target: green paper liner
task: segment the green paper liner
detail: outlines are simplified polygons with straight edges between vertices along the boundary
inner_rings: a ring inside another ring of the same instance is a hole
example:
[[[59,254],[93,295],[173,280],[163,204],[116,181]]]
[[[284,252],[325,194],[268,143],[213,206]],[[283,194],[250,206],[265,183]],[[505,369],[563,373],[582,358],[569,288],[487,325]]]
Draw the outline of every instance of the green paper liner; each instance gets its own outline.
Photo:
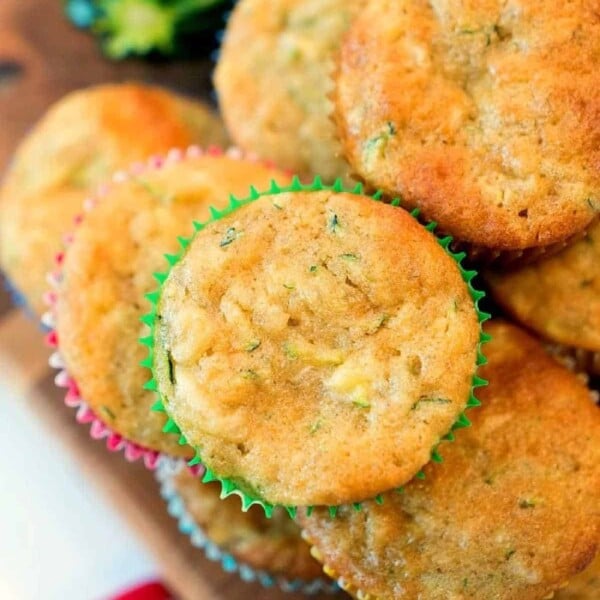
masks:
[[[179,436],[179,443],[183,445],[188,444],[186,437],[169,414],[165,403],[159,392],[157,382],[154,376],[154,352],[157,309],[163,285],[173,267],[181,260],[197,233],[205,228],[208,224],[219,220],[264,196],[273,196],[290,192],[311,192],[326,191],[364,195],[363,186],[360,182],[351,188],[346,188],[339,177],[332,185],[324,185],[318,175],[310,184],[302,184],[298,177],[294,176],[290,185],[281,187],[273,179],[268,190],[262,192],[251,186],[249,197],[240,200],[231,194],[229,206],[222,210],[209,206],[210,217],[206,222],[193,222],[194,233],[190,236],[178,238],[182,250],[176,255],[165,254],[168,267],[165,272],[153,274],[158,283],[157,291],[145,295],[152,305],[152,310],[140,319],[150,328],[149,336],[140,338],[140,343],[148,348],[148,356],[140,364],[151,371],[152,377],[143,387],[147,390],[154,391],[158,398],[152,409],[159,412],[165,412],[169,418],[163,431]],[[436,222],[431,222],[423,227],[432,233],[444,250],[456,263],[473,301],[480,327],[480,334],[477,348],[476,371],[472,378],[471,388],[465,410],[461,413],[447,434],[442,437],[431,449],[431,461],[438,463],[444,462],[439,452],[439,445],[444,441],[455,441],[454,431],[472,425],[464,411],[482,405],[475,395],[475,389],[487,385],[487,381],[477,375],[478,367],[488,363],[480,347],[492,338],[482,330],[482,324],[491,316],[479,309],[479,302],[485,295],[484,291],[476,290],[472,285],[472,281],[478,272],[463,268],[462,262],[466,256],[465,252],[453,252],[450,247],[453,241],[451,236],[438,237],[434,232],[437,226]],[[201,480],[206,483],[217,481],[222,485],[221,499],[235,494],[240,497],[243,511],[247,511],[253,505],[261,506],[267,517],[271,517],[274,508],[279,505],[286,510],[292,519],[296,517],[298,506],[287,506],[268,502],[241,489],[233,479],[220,477],[203,463],[199,449],[194,447],[196,457],[189,462],[190,466],[202,464],[206,470]],[[383,193],[378,191],[370,196],[375,201],[382,201]],[[331,518],[336,516],[339,506],[328,506]],[[379,503],[383,502],[382,493],[389,490],[383,490],[373,499]],[[419,210],[415,209],[409,213],[418,221]],[[351,503],[355,510],[361,510],[361,502]],[[422,469],[414,476],[421,479],[426,477]],[[400,207],[400,199],[395,199],[390,203],[396,207]],[[306,509],[307,516],[312,513],[313,507],[309,505]]]

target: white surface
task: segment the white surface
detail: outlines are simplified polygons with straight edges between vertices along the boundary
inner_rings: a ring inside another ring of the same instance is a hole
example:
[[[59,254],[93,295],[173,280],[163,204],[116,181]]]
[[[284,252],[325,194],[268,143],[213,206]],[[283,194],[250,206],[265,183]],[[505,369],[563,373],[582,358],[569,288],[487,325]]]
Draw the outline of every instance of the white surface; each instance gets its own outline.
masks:
[[[151,577],[155,571],[152,561],[132,537],[120,517],[90,489],[77,471],[77,467],[69,456],[13,395],[12,391],[0,385],[0,600],[103,600],[127,586]]]

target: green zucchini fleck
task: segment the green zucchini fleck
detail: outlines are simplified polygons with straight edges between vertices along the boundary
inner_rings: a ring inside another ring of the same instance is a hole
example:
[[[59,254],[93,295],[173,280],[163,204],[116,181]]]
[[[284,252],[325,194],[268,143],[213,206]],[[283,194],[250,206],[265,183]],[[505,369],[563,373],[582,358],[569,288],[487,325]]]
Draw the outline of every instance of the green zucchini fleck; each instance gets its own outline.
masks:
[[[246,344],[245,349],[245,351],[250,353],[257,349],[261,344],[261,341],[258,339],[254,339],[256,340],[252,340]]]
[[[226,232],[225,235],[220,242],[220,247],[224,247],[229,245],[239,237],[240,233],[236,231],[235,227],[229,227]]]
[[[329,221],[329,228],[331,232],[335,234],[340,228],[341,227],[337,214],[333,214]]]
[[[101,411],[112,420],[116,419],[115,415],[111,409],[107,406],[103,405],[102,407],[101,405]]]
[[[298,358],[299,356],[298,350],[296,346],[289,342],[285,342],[283,345],[283,349],[286,356],[291,359],[294,360]]]
[[[167,352],[167,360],[169,369],[168,372],[169,380],[172,385],[175,385],[176,383],[175,375],[174,370],[174,365],[172,356],[170,352]]]
[[[536,504],[535,500],[527,499],[521,499],[519,502],[519,507],[522,509],[527,509],[532,508],[536,506]]]
[[[315,421],[317,422],[312,423],[309,429],[309,433],[312,435],[314,434],[321,428],[322,424],[320,420]]]
[[[253,380],[257,380],[261,377],[254,370],[248,369],[243,371],[242,372],[241,374],[244,379]]]
[[[420,407],[421,404],[428,403],[448,404],[451,403],[451,400],[444,398],[439,397],[435,397],[421,396],[417,402],[412,405],[411,410],[415,410]]]
[[[370,402],[366,400],[360,398],[352,401],[353,405],[354,405],[360,408],[370,408],[371,406]]]

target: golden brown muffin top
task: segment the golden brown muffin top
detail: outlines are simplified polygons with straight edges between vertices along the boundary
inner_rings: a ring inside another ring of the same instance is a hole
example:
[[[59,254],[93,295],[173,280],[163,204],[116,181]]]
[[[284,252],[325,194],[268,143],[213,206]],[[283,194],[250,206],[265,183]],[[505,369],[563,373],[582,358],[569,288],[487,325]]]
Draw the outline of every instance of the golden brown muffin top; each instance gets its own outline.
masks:
[[[584,571],[573,578],[565,589],[558,591],[554,597],[555,600],[597,600],[600,596],[600,553],[598,553],[595,559]]]
[[[291,580],[296,578],[308,581],[324,576],[321,565],[311,556],[309,547],[300,536],[300,529],[283,509],[276,509],[271,518],[267,518],[259,507],[252,507],[246,513],[240,510],[239,499],[232,497],[220,499],[220,485],[216,483],[203,484],[197,476],[192,474],[188,469],[182,469],[172,480],[174,489],[183,499],[185,508],[197,526],[201,528],[208,538],[222,550],[232,555],[240,561],[258,570],[264,570],[274,575],[279,575]]]
[[[566,239],[587,227],[600,209],[600,71],[597,67],[600,50],[600,5],[597,0],[575,0],[571,2],[544,2],[537,0],[372,0],[352,25],[343,43],[336,88],[336,119],[346,156],[355,171],[372,185],[395,195],[401,194],[408,205],[421,207],[424,217],[438,222],[443,230],[470,244],[506,251],[549,245]]]
[[[228,23],[215,74],[215,83],[225,121],[236,145],[303,175],[321,174],[327,180],[347,176],[349,168],[341,156],[341,148],[330,117],[333,107],[327,96],[333,88],[330,76],[334,65],[334,55],[353,16],[365,0],[241,0],[236,6]]]
[[[143,295],[156,289],[157,283],[152,274],[165,266],[164,253],[175,253],[179,248],[177,237],[192,232],[192,220],[209,218],[208,205],[226,206],[229,193],[246,195],[251,184],[266,186],[273,177],[285,183],[288,178],[280,172],[255,163],[222,156],[205,155],[132,176],[126,182],[114,185],[76,230],[74,242],[68,247],[64,261],[56,313],[60,350],[70,374],[76,380],[82,396],[102,420],[128,439],[148,448],[178,455],[188,454],[189,450],[178,445],[176,438],[162,433],[164,415],[151,412],[150,408],[155,401],[154,394],[141,388],[148,379],[148,371],[138,364],[146,357],[138,339],[148,332],[140,320],[149,307]]]
[[[145,160],[153,154],[164,154],[174,147],[185,147],[193,143],[205,145],[226,143],[226,137],[220,120],[203,104],[191,101],[158,88],[130,83],[117,85],[102,85],[71,93],[50,108],[19,146],[0,192],[0,264],[27,299],[31,307],[40,314],[44,311],[42,296],[47,287],[46,274],[52,267],[53,256],[61,247],[61,237],[71,226],[73,217],[80,212],[84,200],[92,189],[119,169],[128,167],[132,162]]]
[[[95,86],[70,93],[53,105],[19,146],[5,183],[7,197],[12,194],[26,195],[65,186],[86,189],[103,181],[119,168],[127,168],[133,161],[144,160],[153,154],[164,153],[174,147],[180,148],[205,139],[212,143],[227,142],[220,121],[203,105],[157,87],[132,83]]]
[[[335,520],[320,509],[300,522],[322,556],[322,561],[349,585],[377,598],[477,599],[530,600],[544,598],[586,567],[593,558],[600,544],[600,410],[589,400],[588,391],[573,374],[556,363],[535,340],[511,325],[497,321],[486,328],[493,340],[485,347],[489,363],[481,372],[490,384],[480,392],[482,407],[468,414],[474,423],[445,448],[443,465],[425,469],[425,481],[413,480],[401,493],[385,494],[383,505],[367,502],[360,513],[344,507]]]
[[[438,240],[404,211],[359,195],[324,190],[281,193],[260,198],[200,231],[182,259],[170,272],[159,303],[154,355],[156,375],[168,411],[191,445],[199,448],[203,462],[220,477],[233,479],[248,495],[273,503],[291,505],[336,504],[362,500],[406,482],[428,461],[433,446],[447,433],[468,400],[479,340],[478,318],[469,291],[454,260],[441,247]]]
[[[600,225],[594,225],[583,239],[558,254],[522,268],[504,272],[487,271],[486,277],[495,298],[510,314],[545,338],[558,343],[595,352],[600,351]]]

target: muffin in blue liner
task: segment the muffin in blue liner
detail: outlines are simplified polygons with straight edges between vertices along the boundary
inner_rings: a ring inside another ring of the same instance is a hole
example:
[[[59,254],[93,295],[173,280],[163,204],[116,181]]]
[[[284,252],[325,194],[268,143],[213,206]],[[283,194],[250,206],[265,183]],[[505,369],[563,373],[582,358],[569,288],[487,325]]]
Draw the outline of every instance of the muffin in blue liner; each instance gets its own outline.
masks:
[[[155,475],[161,486],[161,494],[167,503],[169,514],[177,519],[180,531],[189,537],[193,546],[202,550],[209,560],[220,563],[224,571],[237,574],[244,582],[258,582],[266,588],[277,587],[285,592],[300,592],[310,595],[321,593],[336,593],[340,589],[335,582],[326,580],[319,563],[311,556],[309,547],[301,537],[299,528],[283,509],[276,510],[271,519],[266,518],[260,507],[254,507],[246,513],[239,511],[239,505],[234,498],[220,499],[220,487],[219,483],[203,484],[198,476],[197,468],[191,469],[182,461],[161,458]]]
[[[2,274],[2,280],[4,289],[8,294],[14,306],[23,309],[28,315],[31,315],[31,311],[28,306],[26,300],[24,296],[15,286],[8,277],[7,275]]]

